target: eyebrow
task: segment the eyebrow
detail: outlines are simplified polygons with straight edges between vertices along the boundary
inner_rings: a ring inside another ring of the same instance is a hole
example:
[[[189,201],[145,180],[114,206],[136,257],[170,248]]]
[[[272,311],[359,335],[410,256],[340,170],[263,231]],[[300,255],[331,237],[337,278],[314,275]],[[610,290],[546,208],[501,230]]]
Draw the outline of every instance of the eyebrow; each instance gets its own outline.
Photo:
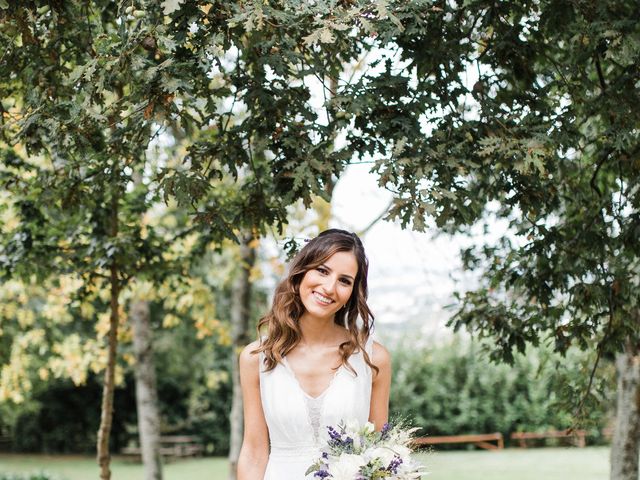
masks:
[[[351,279],[353,282],[354,278],[352,276],[345,274],[343,274],[340,276],[345,277]],[[319,265],[325,268],[330,271],[334,271],[332,269],[325,264],[323,264]]]

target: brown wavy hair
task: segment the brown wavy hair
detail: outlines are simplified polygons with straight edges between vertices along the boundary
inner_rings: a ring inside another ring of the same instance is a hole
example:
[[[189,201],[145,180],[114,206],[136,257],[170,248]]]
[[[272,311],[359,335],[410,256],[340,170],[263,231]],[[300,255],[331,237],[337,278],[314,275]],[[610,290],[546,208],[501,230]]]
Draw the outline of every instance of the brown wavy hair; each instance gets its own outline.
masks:
[[[356,234],[341,229],[330,229],[322,232],[315,238],[309,241],[293,259],[286,278],[279,283],[275,291],[272,307],[266,315],[261,318],[257,326],[258,338],[262,329],[266,327],[267,331],[266,338],[253,353],[264,352],[266,371],[272,370],[301,341],[301,331],[299,327],[299,320],[305,309],[299,294],[299,286],[306,272],[319,266],[337,252],[353,252],[357,261],[358,268],[351,296],[345,306],[336,312],[334,322],[348,330],[350,338],[339,345],[339,351],[342,358],[342,364],[353,373],[358,375],[348,361],[349,356],[357,349],[362,351],[366,363],[378,373],[379,369],[372,362],[364,347],[373,329],[374,317],[367,304],[368,290],[367,280],[368,270],[368,262],[362,242]],[[358,316],[362,324],[358,326]]]

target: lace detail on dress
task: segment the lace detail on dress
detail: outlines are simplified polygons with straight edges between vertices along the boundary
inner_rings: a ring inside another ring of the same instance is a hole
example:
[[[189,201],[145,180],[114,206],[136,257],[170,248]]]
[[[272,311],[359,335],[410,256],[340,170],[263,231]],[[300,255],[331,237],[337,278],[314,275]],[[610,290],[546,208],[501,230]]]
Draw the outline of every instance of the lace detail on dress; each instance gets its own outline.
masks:
[[[309,423],[311,425],[313,433],[314,444],[319,444],[319,433],[321,416],[322,406],[324,395],[315,398],[304,394],[305,403],[306,405]]]

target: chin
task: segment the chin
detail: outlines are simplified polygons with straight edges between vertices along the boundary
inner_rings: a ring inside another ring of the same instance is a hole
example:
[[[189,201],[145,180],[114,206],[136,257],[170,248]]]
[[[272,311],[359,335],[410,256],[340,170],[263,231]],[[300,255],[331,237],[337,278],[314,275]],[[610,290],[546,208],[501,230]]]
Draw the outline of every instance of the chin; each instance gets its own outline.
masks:
[[[335,316],[336,310],[325,309],[314,304],[312,300],[310,305],[303,302],[304,307],[306,312],[311,315],[318,318],[329,318]]]
[[[315,317],[320,318],[329,318],[334,317],[336,312],[330,312],[325,310],[313,309],[306,309],[309,314]]]

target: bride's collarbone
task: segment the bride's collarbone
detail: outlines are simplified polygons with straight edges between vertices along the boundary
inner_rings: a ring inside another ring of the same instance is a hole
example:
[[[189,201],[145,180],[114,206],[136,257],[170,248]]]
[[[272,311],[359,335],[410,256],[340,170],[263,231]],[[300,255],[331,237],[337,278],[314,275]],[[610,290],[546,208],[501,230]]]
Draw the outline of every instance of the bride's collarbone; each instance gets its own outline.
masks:
[[[320,378],[333,376],[342,363],[342,359],[337,350],[333,351],[326,349],[326,351],[306,351],[290,352],[287,356],[287,360],[291,369],[292,369],[298,378],[312,380]]]
[[[287,366],[300,390],[306,395],[316,399],[319,398],[327,392],[335,379],[340,369],[340,364],[337,364],[335,368],[330,368],[333,362],[309,358],[294,360],[293,365],[288,358],[285,359]]]

